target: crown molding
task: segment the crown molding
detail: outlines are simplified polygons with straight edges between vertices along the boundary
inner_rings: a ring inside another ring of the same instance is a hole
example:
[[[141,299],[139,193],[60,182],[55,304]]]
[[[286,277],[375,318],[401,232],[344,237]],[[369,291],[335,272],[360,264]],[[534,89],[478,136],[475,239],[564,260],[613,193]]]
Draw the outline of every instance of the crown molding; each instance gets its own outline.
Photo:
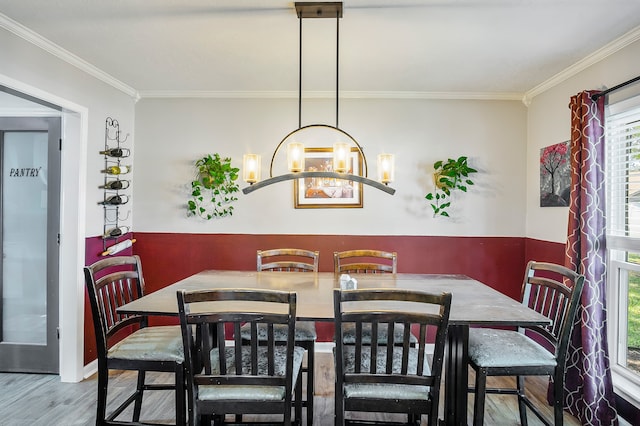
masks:
[[[137,100],[139,97],[137,91],[131,87],[75,55],[52,42],[35,32],[1,13],[0,14],[0,27],[3,28],[19,37],[70,64],[92,76],[104,82],[130,96]]]
[[[344,91],[339,94],[340,99],[419,99],[482,100],[514,100],[519,101],[523,100],[524,93],[508,92],[395,92],[372,92]],[[143,91],[138,92],[140,99],[149,98],[208,98],[231,99],[298,99],[298,92],[294,91],[180,91]],[[309,91],[302,94],[303,99],[334,99],[336,95],[331,91]]]
[[[525,93],[522,101],[528,106],[534,97],[548,90],[593,65],[633,43],[640,40],[640,27],[637,27],[622,36],[601,48],[547,80]]]

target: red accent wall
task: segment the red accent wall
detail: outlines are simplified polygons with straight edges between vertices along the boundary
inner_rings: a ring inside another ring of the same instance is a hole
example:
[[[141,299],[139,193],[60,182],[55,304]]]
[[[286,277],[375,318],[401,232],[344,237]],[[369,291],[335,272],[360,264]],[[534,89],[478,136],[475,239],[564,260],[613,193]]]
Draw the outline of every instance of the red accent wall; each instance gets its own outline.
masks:
[[[519,237],[452,237],[430,236],[350,236],[338,235],[212,234],[156,233],[135,233],[136,242],[130,250],[122,254],[139,254],[142,260],[147,292],[152,292],[205,269],[240,270],[254,270],[256,266],[256,250],[279,247],[294,247],[320,250],[320,271],[333,271],[333,252],[350,249],[369,248],[398,252],[398,271],[408,273],[441,273],[464,274],[480,281],[516,299],[520,297],[520,288],[526,262],[530,259],[563,263],[564,245]],[[87,300],[85,304],[85,364],[95,359],[95,345],[90,308]],[[99,258],[102,250],[102,238],[94,237],[86,240],[86,263],[90,264]],[[331,341],[333,329],[329,324],[318,324],[319,341]],[[175,318],[153,320],[157,324],[175,323]]]
[[[522,268],[526,267],[526,263],[531,260],[554,263],[564,265],[565,247],[565,243],[556,243],[533,239],[526,239],[525,256],[525,264]]]

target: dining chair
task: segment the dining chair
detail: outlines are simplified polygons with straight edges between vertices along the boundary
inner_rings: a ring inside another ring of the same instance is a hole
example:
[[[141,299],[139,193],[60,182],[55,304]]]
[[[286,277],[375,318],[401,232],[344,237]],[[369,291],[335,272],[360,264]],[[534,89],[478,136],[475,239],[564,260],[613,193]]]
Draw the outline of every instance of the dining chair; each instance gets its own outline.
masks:
[[[93,317],[93,323],[96,341],[98,366],[98,388],[96,425],[127,424],[115,419],[134,401],[132,421],[137,424],[140,420],[143,393],[148,390],[173,390],[175,395],[176,425],[186,425],[184,363],[181,331],[179,326],[148,326],[147,316],[117,313],[117,308],[144,295],[145,287],[140,258],[135,255],[112,257],[100,260],[84,268],[84,275]],[[137,389],[107,416],[107,401],[110,370],[132,370],[138,372]],[[174,374],[174,384],[149,384],[145,382],[146,372],[169,372]],[[122,338],[123,333],[132,329],[132,333]]]
[[[428,426],[438,425],[438,410],[444,351],[452,296],[448,293],[434,294],[421,291],[392,289],[376,289],[346,290],[334,289],[334,304],[336,331],[335,345],[335,425],[358,423],[352,413],[347,420],[345,412],[407,413],[407,422],[397,423],[384,420],[383,424],[401,424],[420,425],[422,415],[428,415]],[[367,325],[375,332],[381,326],[393,327],[394,324],[402,324],[404,332],[401,346],[396,343],[390,334],[383,346],[377,340],[366,343],[359,332]],[[354,344],[344,344],[344,327],[352,323],[358,331]],[[434,332],[433,355],[428,354],[427,331]],[[411,345],[411,329],[418,335],[417,344]]]
[[[310,250],[293,248],[277,248],[279,249],[257,250],[257,271],[314,272],[318,272],[319,252]],[[306,399],[302,400],[301,394],[296,396],[295,403],[305,407],[307,416],[307,424],[311,426],[313,419],[315,344],[317,337],[315,322],[307,321],[296,321],[295,338],[296,345],[303,347],[307,354],[307,362],[302,371],[306,378]],[[277,327],[276,341],[286,342],[286,327]],[[249,326],[241,328],[242,338],[249,342],[251,337]],[[266,342],[266,333],[259,327],[258,334],[259,342]]]
[[[247,414],[278,414],[282,416],[281,424],[290,425],[299,419],[299,413],[292,419],[292,401],[294,389],[301,387],[300,374],[305,350],[295,345],[294,334],[296,311],[296,293],[272,290],[234,289],[215,290],[177,291],[177,300],[185,354],[187,385],[191,425],[209,424],[213,417],[216,425],[227,423],[227,415],[236,415],[235,419]],[[249,324],[252,339],[248,345],[241,336],[240,329],[243,324]],[[277,326],[285,326],[288,332],[286,342],[276,342]],[[267,344],[258,344],[257,334],[260,327],[265,331]],[[233,330],[231,339],[226,340],[225,330]],[[243,424],[247,423],[245,416]]]
[[[334,273],[338,275],[345,273],[397,273],[397,253],[378,250],[363,249],[351,250],[334,252]]]
[[[547,317],[550,321],[549,325],[528,327],[515,330],[502,330],[486,328],[470,328],[468,345],[469,364],[476,372],[475,388],[470,388],[470,392],[475,392],[474,425],[483,425],[486,393],[496,393],[517,395],[521,425],[527,425],[527,406],[546,426],[551,424],[527,396],[525,390],[525,376],[549,376],[553,382],[553,396],[554,424],[558,426],[563,424],[563,401],[565,368],[568,346],[583,288],[584,277],[563,266],[549,263],[530,261],[527,266],[522,288],[521,300],[523,304]],[[487,376],[516,376],[516,388],[506,389],[486,388]]]
[[[363,273],[367,274],[372,273],[397,273],[397,253],[377,250],[365,249],[351,250],[334,252],[334,273],[337,275],[348,273]],[[347,326],[344,332],[344,342],[349,344],[355,342],[355,331],[351,326]],[[402,343],[402,338],[404,331],[401,324],[395,324],[394,331],[395,341]],[[381,325],[378,330],[378,338],[379,342],[383,343],[387,341],[387,329],[385,325]],[[370,329],[366,327],[361,334],[365,342],[370,340],[372,335]],[[416,339],[412,337],[412,342],[415,343]]]

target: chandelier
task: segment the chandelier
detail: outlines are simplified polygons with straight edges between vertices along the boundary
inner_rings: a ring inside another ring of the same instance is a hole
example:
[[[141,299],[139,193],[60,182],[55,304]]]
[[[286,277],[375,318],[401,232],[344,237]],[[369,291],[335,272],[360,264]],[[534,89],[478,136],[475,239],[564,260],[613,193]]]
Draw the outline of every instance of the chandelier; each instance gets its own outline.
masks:
[[[295,7],[299,23],[299,49],[298,128],[286,135],[275,148],[271,159],[269,171],[269,178],[261,181],[261,156],[257,154],[245,154],[243,158],[243,180],[250,185],[242,190],[244,194],[248,194],[258,189],[280,182],[297,179],[316,178],[352,181],[368,185],[392,195],[396,192],[394,188],[387,186],[394,180],[394,154],[383,153],[379,154],[377,159],[378,173],[378,180],[368,179],[368,164],[361,145],[350,135],[338,127],[338,103],[339,74],[338,70],[339,52],[339,21],[342,16],[342,2],[296,2]],[[336,122],[335,126],[324,124],[301,125],[302,97],[302,36],[303,22],[304,18],[336,18]],[[328,131],[332,133],[332,164],[325,170],[305,170],[305,145],[299,140],[302,133],[313,131],[323,133]],[[286,145],[287,155],[287,168],[289,173],[273,176],[273,165],[279,151]],[[362,174],[353,174],[349,166],[352,149],[357,151],[363,163]]]

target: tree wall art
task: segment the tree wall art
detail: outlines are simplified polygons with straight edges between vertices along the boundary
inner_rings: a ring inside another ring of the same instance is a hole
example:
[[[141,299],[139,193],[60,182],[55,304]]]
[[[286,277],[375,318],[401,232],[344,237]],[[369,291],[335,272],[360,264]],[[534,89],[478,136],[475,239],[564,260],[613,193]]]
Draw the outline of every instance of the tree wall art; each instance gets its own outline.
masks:
[[[545,147],[540,150],[540,207],[568,207],[571,178],[570,173],[570,141],[566,141]]]

